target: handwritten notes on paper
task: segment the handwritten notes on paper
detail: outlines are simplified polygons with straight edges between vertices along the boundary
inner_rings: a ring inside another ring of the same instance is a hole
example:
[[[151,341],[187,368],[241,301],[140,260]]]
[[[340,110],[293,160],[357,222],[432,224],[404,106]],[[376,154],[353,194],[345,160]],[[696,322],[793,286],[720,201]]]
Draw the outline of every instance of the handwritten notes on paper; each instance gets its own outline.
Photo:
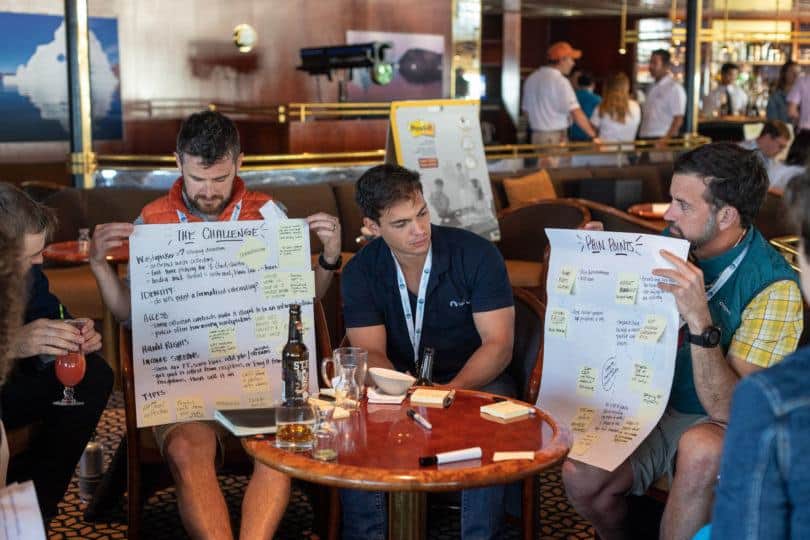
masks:
[[[657,253],[664,248],[686,259],[688,245],[685,241],[657,236],[595,231],[546,229],[551,245],[544,347],[544,372],[537,404],[564,423],[570,424],[575,442],[570,454],[572,458],[606,470],[613,470],[626,459],[650,432],[660,417],[667,401],[673,376],[677,343],[678,314],[673,297],[658,287],[660,279],[651,272],[664,264]]]
[[[279,398],[281,391],[281,350],[287,338],[288,306],[293,303],[301,304],[305,343],[314,352],[313,312],[314,276],[311,270],[308,225],[302,220],[275,219],[268,221],[245,221],[137,226],[130,240],[133,352],[138,425],[142,427],[180,421],[212,419],[214,410],[266,406]],[[315,354],[310,357],[310,373],[316,373]],[[318,389],[315,376],[310,378],[310,392]]]

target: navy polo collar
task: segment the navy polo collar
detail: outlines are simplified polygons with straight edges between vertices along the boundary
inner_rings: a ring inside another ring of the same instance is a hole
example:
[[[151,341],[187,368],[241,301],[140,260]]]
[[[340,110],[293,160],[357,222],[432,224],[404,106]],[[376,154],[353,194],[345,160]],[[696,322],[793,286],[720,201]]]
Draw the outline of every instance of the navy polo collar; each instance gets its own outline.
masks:
[[[450,266],[450,247],[442,234],[441,228],[431,224],[431,244],[433,249],[432,258],[432,267],[430,279],[428,283],[427,293],[428,297],[438,284],[441,276],[446,273]],[[396,283],[396,270],[391,250],[381,237],[376,240],[383,243],[377,258],[376,265],[380,277],[388,282]]]

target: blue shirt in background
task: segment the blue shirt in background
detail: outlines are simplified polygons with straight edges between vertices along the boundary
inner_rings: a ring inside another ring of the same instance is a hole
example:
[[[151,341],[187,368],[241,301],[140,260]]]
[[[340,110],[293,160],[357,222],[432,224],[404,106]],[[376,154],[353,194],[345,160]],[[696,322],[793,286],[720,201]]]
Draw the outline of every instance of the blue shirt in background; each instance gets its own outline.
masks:
[[[426,304],[419,355],[426,346],[435,348],[433,380],[445,384],[458,373],[470,357],[481,346],[481,340],[474,323],[473,314],[513,306],[513,297],[503,258],[492,243],[466,230],[432,225],[433,264],[426,295]],[[385,325],[387,356],[397,370],[415,372],[413,349],[405,322],[392,253],[381,237],[368,244],[349,261],[342,273],[341,280],[345,326],[350,328]],[[410,294],[412,307],[415,302],[415,295]]]
[[[589,90],[585,89],[577,89],[575,94],[582,110],[586,118],[589,119],[596,108],[603,100],[600,96]],[[575,141],[589,141],[590,137],[577,125],[574,122],[569,129],[569,139]]]

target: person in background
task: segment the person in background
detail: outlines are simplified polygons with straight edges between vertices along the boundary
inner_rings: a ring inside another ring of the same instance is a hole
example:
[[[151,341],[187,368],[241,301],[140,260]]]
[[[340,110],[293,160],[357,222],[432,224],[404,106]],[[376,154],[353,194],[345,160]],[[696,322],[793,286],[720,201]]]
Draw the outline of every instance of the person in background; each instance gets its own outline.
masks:
[[[786,124],[778,120],[769,120],[764,123],[761,131],[757,138],[739,143],[742,148],[755,151],[762,160],[768,170],[769,174],[771,169],[776,163],[776,156],[786,149],[790,141],[791,135],[790,131]]]
[[[369,366],[416,372],[416,360],[422,358],[425,346],[435,348],[434,382],[454,388],[476,389],[505,396],[516,396],[516,382],[505,369],[511,360],[514,337],[514,302],[503,259],[493,244],[466,230],[432,225],[418,174],[396,165],[379,165],[368,170],[357,180],[356,199],[362,211],[364,224],[377,238],[362,248],[345,267],[341,281],[346,334],[352,345],[367,349]],[[342,507],[344,540],[383,540],[387,535],[385,493],[344,489],[340,491]],[[496,539],[503,520],[505,486],[492,486],[462,491],[461,534],[462,539]]]
[[[794,83],[787,95],[788,112],[788,116],[798,131],[806,130],[810,130],[810,77],[799,77]]]
[[[586,117],[590,118],[595,108],[601,103],[602,99],[599,95],[594,92],[595,88],[595,82],[592,76],[585,72],[581,72],[578,76],[574,85],[576,97],[580,105],[581,110]],[[569,138],[573,141],[589,141],[590,137],[576,124],[572,124],[569,130]]]
[[[778,163],[769,171],[770,187],[779,191],[783,190],[788,181],[794,177],[806,172],[810,161],[810,131],[798,132],[791,145],[786,159],[784,163]]]
[[[624,73],[616,73],[610,77],[606,83],[602,102],[597,106],[590,118],[591,122],[598,130],[599,138],[603,143],[612,142],[628,142],[632,143],[635,139],[641,119],[641,109],[638,103],[630,97],[630,80]],[[618,161],[612,156],[599,156],[605,163],[614,164]],[[615,146],[608,146],[608,149],[615,149]]]
[[[531,143],[539,146],[566,143],[570,117],[590,139],[596,139],[596,132],[590,124],[580,105],[570,82],[566,77],[570,74],[577,59],[581,58],[582,51],[575,49],[567,42],[556,42],[549,47],[547,54],[549,63],[535,71],[527,78],[523,86],[522,109],[527,113],[532,134]]]
[[[789,61],[781,66],[778,79],[774,87],[769,96],[766,108],[766,116],[768,120],[778,120],[788,124],[791,122],[788,112],[788,104],[787,97],[797,79],[801,73],[801,68],[797,62]]]
[[[803,328],[802,301],[796,274],[753,224],[767,192],[768,176],[759,157],[733,143],[706,144],[676,158],[670,189],[672,202],[663,218],[669,223],[667,234],[690,241],[691,260],[683,260],[664,250],[659,254],[674,267],[653,270],[653,274],[670,281],[658,285],[664,292],[672,294],[684,324],[680,329],[674,376],[667,408],[657,425],[630,457],[611,473],[570,459],[563,464],[562,475],[568,496],[579,513],[590,520],[603,540],[626,539],[627,494],[643,495],[654,481],[665,475],[673,478],[661,523],[660,539],[675,540],[690,538],[709,521],[732,394],[739,381],[750,374],[772,366],[794,351]]]
[[[739,76],[739,66],[732,63],[724,63],[721,68],[719,85],[703,98],[703,114],[706,116],[729,116],[745,114],[746,108],[748,101],[748,96],[736,83]]]
[[[802,540],[810,537],[810,396],[810,346],[803,346],[774,367],[755,373],[741,381],[734,393],[722,460],[711,527],[711,538],[722,540],[731,539],[766,538],[773,540]],[[799,235],[797,259],[804,298],[810,302],[810,182],[810,176],[806,173],[791,180],[785,191],[784,200]]]
[[[683,123],[686,106],[686,94],[683,86],[674,79],[670,70],[671,56],[668,50],[659,49],[652,52],[649,63],[649,72],[655,81],[648,91],[642,110],[642,119],[639,132],[639,139],[658,139],[657,147],[665,147],[669,139],[678,136]]]
[[[51,210],[33,200],[12,184],[0,183],[0,232],[21,242],[19,265],[27,283],[16,292],[26,299],[23,325],[11,336],[10,355],[17,362],[1,389],[2,419],[8,430],[39,423],[36,433],[27,449],[10,460],[8,482],[33,480],[43,517],[46,523],[56,514],[58,502],[64,497],[76,465],[106,406],[113,384],[113,371],[97,352],[101,347],[101,337],[90,319],[80,319],[84,324],[80,330],[59,319],[72,317],[62,307],[59,300],[50,292],[48,280],[42,270],[44,245],[57,223]],[[85,403],[81,406],[65,407],[54,405],[54,401],[61,398],[63,386],[55,377],[54,356],[81,349],[86,355],[86,375],[76,387],[76,395]]]

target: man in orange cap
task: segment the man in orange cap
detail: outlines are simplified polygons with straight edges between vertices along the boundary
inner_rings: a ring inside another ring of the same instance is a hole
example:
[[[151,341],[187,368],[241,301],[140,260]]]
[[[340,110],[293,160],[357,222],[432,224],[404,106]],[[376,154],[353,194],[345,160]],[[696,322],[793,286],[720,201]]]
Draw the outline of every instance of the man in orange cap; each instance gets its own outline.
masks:
[[[522,109],[527,113],[532,134],[531,144],[558,144],[567,142],[567,132],[571,119],[590,137],[597,142],[597,134],[582,110],[570,82],[567,78],[575,63],[582,55],[582,51],[575,49],[567,42],[556,42],[549,47],[547,54],[549,63],[535,71],[529,76],[524,84],[522,102]]]

